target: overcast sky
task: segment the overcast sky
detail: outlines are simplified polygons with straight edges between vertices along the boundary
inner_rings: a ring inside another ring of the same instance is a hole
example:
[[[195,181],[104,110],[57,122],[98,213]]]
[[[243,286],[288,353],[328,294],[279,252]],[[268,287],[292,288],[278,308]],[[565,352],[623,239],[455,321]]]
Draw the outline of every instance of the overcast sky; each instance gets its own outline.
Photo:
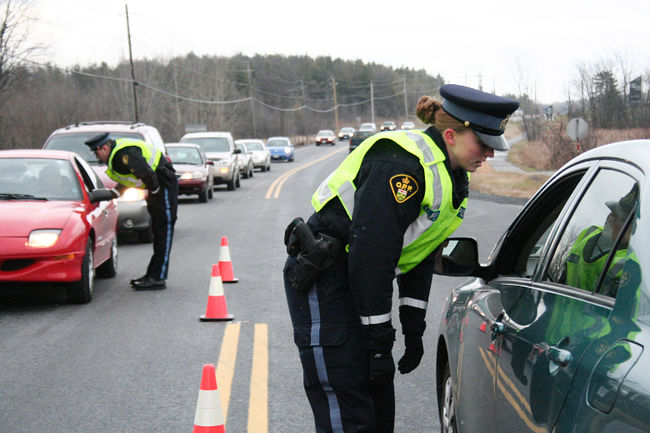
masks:
[[[400,1],[330,0],[323,1],[303,0],[280,1],[262,0],[128,0],[133,54],[135,58],[168,58],[193,52],[198,55],[269,54],[323,56],[425,70],[432,75],[439,74],[448,82],[476,87],[482,84],[484,90],[501,94],[525,89],[541,103],[564,101],[571,81],[577,78],[578,65],[592,65],[622,59],[633,78],[650,70],[650,1],[646,0],[545,0],[541,1],[469,0],[404,0]],[[128,58],[128,49],[124,0],[33,0],[32,11],[36,19],[30,30],[30,37],[48,48],[39,59],[62,67],[106,63],[113,65]]]

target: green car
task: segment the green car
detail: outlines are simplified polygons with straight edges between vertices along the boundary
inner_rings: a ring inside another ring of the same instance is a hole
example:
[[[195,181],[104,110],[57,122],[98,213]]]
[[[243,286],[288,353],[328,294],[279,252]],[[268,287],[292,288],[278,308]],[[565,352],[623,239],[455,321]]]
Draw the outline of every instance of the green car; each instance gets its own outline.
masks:
[[[449,276],[474,276],[451,292],[443,307],[437,342],[436,379],[441,432],[482,433],[507,432],[650,432],[650,286],[642,277],[650,274],[650,197],[644,198],[650,191],[650,140],[635,140],[602,146],[579,155],[558,171],[525,206],[498,242],[486,264],[478,263],[478,246],[472,238],[450,238],[443,249],[437,273]]]

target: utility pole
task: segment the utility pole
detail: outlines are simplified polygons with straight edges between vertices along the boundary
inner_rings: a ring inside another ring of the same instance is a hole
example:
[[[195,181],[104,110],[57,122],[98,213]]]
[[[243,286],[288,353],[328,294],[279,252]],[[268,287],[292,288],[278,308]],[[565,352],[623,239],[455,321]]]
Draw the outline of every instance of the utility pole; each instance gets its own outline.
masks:
[[[137,95],[136,89],[137,83],[135,78],[133,61],[132,54],[132,49],[131,42],[129,21],[128,10],[128,6],[125,2],[126,17],[127,29],[128,45],[129,49],[130,65],[132,81],[133,89],[133,101],[134,105],[135,121],[138,122],[139,120],[138,112]]]
[[[371,109],[371,119],[372,123],[375,123],[374,103],[374,97],[373,82],[371,79],[370,84],[370,89]]]
[[[302,99],[301,97],[302,105],[301,113],[302,127],[302,135],[307,135],[307,130],[305,120],[305,111],[304,107],[306,106],[305,101],[305,89],[304,82],[302,79],[300,82],[301,87],[301,91]]]
[[[336,82],[334,77],[333,76],[331,77],[333,92],[334,104],[335,124],[335,131],[339,131],[338,109],[337,99],[336,86]]]
[[[408,106],[407,101],[406,82],[406,77],[404,77],[403,80],[403,85],[404,101],[405,115],[405,119],[408,119]]]
[[[249,95],[251,107],[251,119],[252,123],[253,137],[256,137],[256,129],[254,109],[253,89],[252,82],[250,64],[249,62],[246,62],[247,66],[248,81],[249,89]]]

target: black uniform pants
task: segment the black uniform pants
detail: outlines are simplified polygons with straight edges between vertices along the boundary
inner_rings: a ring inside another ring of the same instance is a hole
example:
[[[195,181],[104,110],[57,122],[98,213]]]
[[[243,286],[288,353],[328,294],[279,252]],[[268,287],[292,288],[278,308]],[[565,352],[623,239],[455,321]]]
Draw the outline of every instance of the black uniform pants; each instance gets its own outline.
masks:
[[[169,260],[173,237],[174,227],[177,216],[178,194],[178,185],[176,183],[169,187],[161,185],[158,194],[153,194],[149,193],[147,200],[147,208],[151,218],[153,237],[153,254],[149,263],[146,275],[156,279],[167,279],[169,264]]]
[[[321,274],[310,291],[306,293],[297,291],[289,284],[288,274],[297,260],[289,256],[284,267],[284,285],[294,332],[294,340],[298,348],[303,370],[304,387],[314,415],[317,433],[393,433],[395,404],[393,382],[389,381],[378,387],[369,381],[368,367],[367,342],[348,284],[347,261],[339,261]]]

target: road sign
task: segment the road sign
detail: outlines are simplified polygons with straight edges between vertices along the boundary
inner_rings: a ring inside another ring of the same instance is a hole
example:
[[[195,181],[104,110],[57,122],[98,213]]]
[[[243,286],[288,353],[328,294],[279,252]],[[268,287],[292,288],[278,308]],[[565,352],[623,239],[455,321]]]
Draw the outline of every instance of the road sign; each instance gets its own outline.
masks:
[[[580,118],[573,118],[568,122],[566,131],[568,135],[572,140],[577,141],[584,138],[588,135],[588,124],[584,119]]]

